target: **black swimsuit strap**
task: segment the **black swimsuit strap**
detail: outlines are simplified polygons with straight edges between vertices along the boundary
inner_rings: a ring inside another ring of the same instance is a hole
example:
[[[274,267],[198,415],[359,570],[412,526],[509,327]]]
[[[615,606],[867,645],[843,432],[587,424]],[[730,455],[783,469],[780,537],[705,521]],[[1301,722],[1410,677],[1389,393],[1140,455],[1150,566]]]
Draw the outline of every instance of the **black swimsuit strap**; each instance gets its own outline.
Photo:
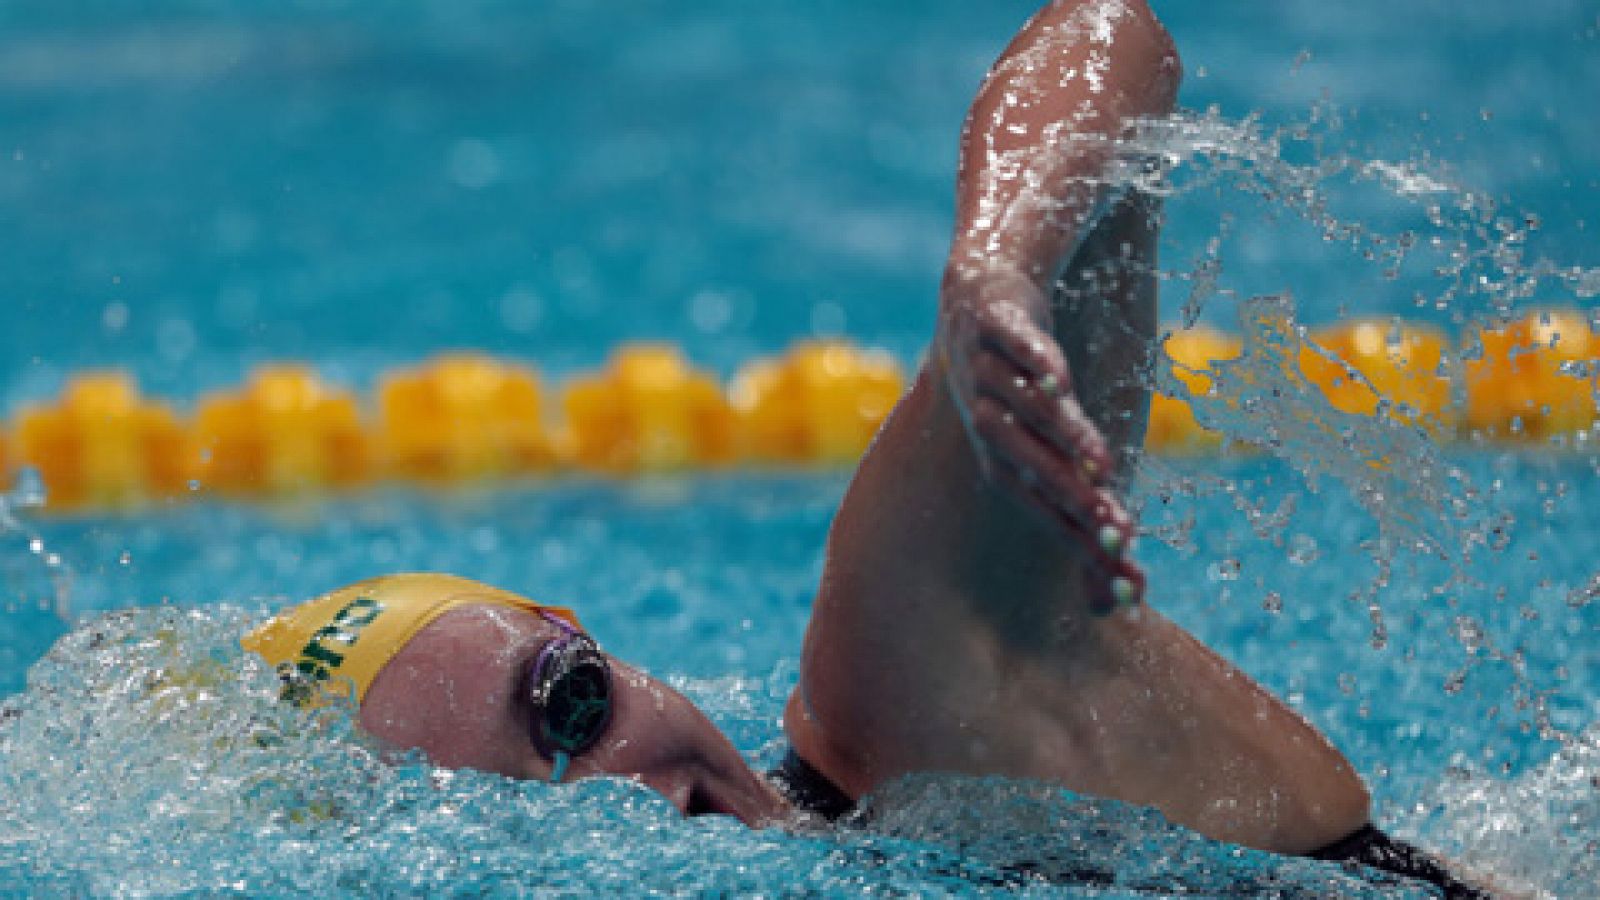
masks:
[[[767,774],[795,806],[834,821],[855,809],[855,802],[827,777],[803,759],[790,747],[781,763]]]
[[[1492,895],[1461,882],[1452,875],[1434,858],[1413,845],[1392,838],[1369,823],[1341,840],[1308,854],[1311,858],[1333,862],[1350,862],[1433,884],[1441,888],[1446,900],[1486,900]]]

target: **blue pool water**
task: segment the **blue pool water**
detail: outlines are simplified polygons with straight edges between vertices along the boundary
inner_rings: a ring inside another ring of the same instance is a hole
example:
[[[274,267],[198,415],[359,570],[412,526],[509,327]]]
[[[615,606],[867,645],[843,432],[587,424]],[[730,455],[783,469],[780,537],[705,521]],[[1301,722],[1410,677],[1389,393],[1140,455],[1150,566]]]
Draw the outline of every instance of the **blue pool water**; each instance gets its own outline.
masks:
[[[443,348],[471,345],[528,359],[557,375],[594,365],[619,340],[666,337],[719,373],[806,334],[843,334],[914,360],[926,338],[949,219],[955,131],[981,71],[1031,9],[1026,2],[697,3],[455,0],[392,5],[163,1],[139,5],[0,0],[0,401],[8,414],[82,366],[127,366],[151,392],[184,401],[266,359],[301,358],[352,387]],[[825,532],[845,476],[747,474],[642,484],[570,482],[443,497],[394,491],[280,509],[197,504],[121,517],[56,520],[7,504],[0,527],[0,894],[617,892],[1393,894],[1400,887],[1210,843],[1140,812],[1025,785],[933,779],[896,786],[872,830],[752,833],[724,820],[684,821],[639,788],[605,781],[558,789],[380,761],[337,713],[309,722],[275,705],[271,677],[233,643],[246,622],[313,592],[385,570],[447,569],[579,606],[603,644],[686,690],[758,765],[773,762]],[[1382,823],[1422,843],[1559,896],[1593,895],[1600,824],[1600,670],[1597,458],[1585,450],[1516,455],[1402,439],[1408,461],[1383,480],[1335,464],[1401,438],[1370,428],[1315,452],[1148,465],[1138,482],[1155,603],[1297,706],[1349,754],[1372,785]],[[1163,311],[1233,326],[1240,297],[1288,291],[1303,323],[1378,313],[1458,325],[1507,306],[1595,305],[1600,17],[1588,3],[1292,3],[1157,3],[1188,65],[1182,125],[1152,138],[1184,159],[1171,175]],[[1407,230],[1423,248],[1396,264],[1383,251]],[[1209,254],[1221,273],[1211,294],[1192,290]],[[1303,216],[1305,187],[1327,202],[1320,222]],[[1350,428],[1301,397],[1310,419]],[[1436,272],[1461,250],[1464,275]]]

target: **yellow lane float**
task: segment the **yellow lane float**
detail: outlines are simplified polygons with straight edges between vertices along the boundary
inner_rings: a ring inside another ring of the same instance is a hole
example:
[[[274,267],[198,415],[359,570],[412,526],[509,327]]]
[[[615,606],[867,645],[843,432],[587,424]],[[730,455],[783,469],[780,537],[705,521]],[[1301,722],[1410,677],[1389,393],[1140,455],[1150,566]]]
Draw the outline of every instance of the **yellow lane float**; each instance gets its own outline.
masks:
[[[730,399],[740,423],[747,458],[766,463],[847,464],[859,458],[905,389],[905,379],[897,363],[886,354],[862,351],[842,342],[808,342],[797,345],[782,359],[757,361],[740,370],[730,386]]]
[[[858,459],[905,388],[905,376],[892,357],[836,341],[798,343],[782,356],[751,361],[726,386],[691,366],[677,348],[660,343],[619,347],[602,371],[570,379],[559,393],[559,417],[550,417],[535,370],[473,353],[448,354],[380,379],[369,424],[355,394],[331,388],[303,365],[261,367],[241,389],[206,396],[188,423],[160,404],[143,400],[129,375],[90,372],[70,380],[56,404],[24,409],[0,439],[0,487],[19,465],[38,469],[52,510],[121,507],[202,489],[234,496],[295,494],[359,485],[383,474],[405,481],[444,483],[490,479],[566,467],[622,475],[718,467],[741,461],[759,464],[848,465]],[[1301,371],[1341,411],[1369,416],[1383,408],[1406,421],[1419,421],[1437,433],[1542,441],[1595,428],[1600,343],[1585,312],[1551,310],[1469,336],[1457,355],[1438,331],[1392,320],[1356,321],[1317,331],[1297,357]],[[1187,397],[1153,396],[1146,446],[1156,453],[1214,452],[1223,438],[1198,425],[1187,400],[1213,390],[1213,363],[1239,357],[1240,339],[1208,328],[1190,328],[1167,337],[1162,361]]]
[[[198,452],[198,477],[203,488],[227,494],[291,494],[357,485],[371,478],[373,471],[371,448],[353,394],[328,387],[306,366],[277,365],[258,368],[241,391],[210,394],[201,401],[194,422],[194,439]]]
[[[1174,332],[1163,343],[1164,356],[1156,364],[1164,366],[1195,396],[1206,396],[1213,386],[1208,372],[1213,362],[1237,358],[1242,351],[1242,343],[1239,338],[1205,327],[1193,327],[1186,330]],[[1189,405],[1184,399],[1153,392],[1151,399],[1150,416],[1146,434],[1145,447],[1157,452],[1184,454],[1212,452],[1221,445],[1221,434],[1199,425]]]
[[[1353,321],[1313,333],[1313,342],[1338,359],[1330,359],[1308,345],[1302,346],[1298,363],[1308,380],[1319,387],[1337,410],[1354,414],[1375,415],[1382,401],[1389,401],[1388,414],[1408,423],[1420,422],[1439,434],[1452,427],[1457,415],[1452,393],[1450,344],[1442,332],[1424,326],[1404,325],[1397,320],[1370,320]]]
[[[714,377],[692,369],[677,348],[663,344],[634,344],[617,349],[602,372],[570,381],[561,397],[567,425],[558,446],[564,461],[581,468],[614,474],[673,471],[730,464],[735,459],[734,418]]]
[[[1486,329],[1478,333],[1481,351],[1469,345],[1463,372],[1467,403],[1464,425],[1467,432],[1499,440],[1520,439],[1544,440],[1589,429],[1596,422],[1595,372],[1600,345],[1587,318],[1575,311],[1541,311],[1497,328]]]
[[[70,379],[56,405],[25,408],[18,417],[15,430],[18,462],[36,468],[48,489],[50,506],[64,510],[97,507],[123,508],[185,492],[190,478],[187,431],[168,407],[143,400],[133,379],[124,373],[86,373]]]
[[[531,368],[503,363],[478,353],[445,354],[418,368],[391,373],[382,380],[378,392],[377,446],[387,474],[395,478],[432,482],[477,480],[549,470],[553,462],[551,447],[544,430],[540,382]]]

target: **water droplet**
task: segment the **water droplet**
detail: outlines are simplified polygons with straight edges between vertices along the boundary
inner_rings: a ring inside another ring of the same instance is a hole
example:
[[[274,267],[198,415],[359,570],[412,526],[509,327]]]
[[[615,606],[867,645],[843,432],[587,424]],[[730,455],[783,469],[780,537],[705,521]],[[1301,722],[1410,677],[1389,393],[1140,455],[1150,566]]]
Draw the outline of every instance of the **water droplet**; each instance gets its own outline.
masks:
[[[695,327],[700,331],[707,334],[715,334],[721,331],[729,324],[733,314],[733,299],[726,293],[713,290],[703,290],[696,293],[690,302],[689,315]]]
[[[1471,653],[1477,652],[1484,644],[1485,634],[1481,623],[1471,617],[1461,616],[1456,618],[1454,623],[1456,639]]]
[[[818,337],[829,337],[838,335],[844,332],[847,323],[845,310],[840,304],[829,301],[824,301],[816,304],[812,307],[810,319],[811,330],[812,334]]]
[[[479,190],[489,186],[499,179],[502,171],[500,156],[492,146],[483,141],[475,139],[462,139],[451,149],[446,166],[448,177],[459,186],[471,190]]]
[[[1293,536],[1290,540],[1290,546],[1289,559],[1292,564],[1299,566],[1306,566],[1316,561],[1320,556],[1320,548],[1317,541],[1310,535],[1301,533]]]
[[[1233,558],[1226,558],[1212,564],[1208,569],[1208,578],[1212,581],[1232,582],[1239,578],[1241,567],[1240,561]]]
[[[1567,596],[1568,607],[1579,608],[1586,606],[1600,596],[1600,572],[1591,577],[1588,583],[1570,592]]]
[[[158,328],[156,337],[157,351],[164,360],[170,363],[177,364],[188,358],[197,345],[197,335],[193,325],[185,318],[169,318],[162,322]]]
[[[117,300],[107,305],[102,312],[101,320],[102,326],[107,332],[114,333],[119,332],[127,326],[130,316],[130,311],[127,305]]]
[[[42,476],[36,468],[27,465],[16,472],[13,488],[7,498],[15,508],[44,506],[48,495]]]
[[[538,293],[529,287],[519,285],[511,288],[501,298],[499,304],[500,319],[507,329],[522,334],[533,332],[544,318],[544,300]]]

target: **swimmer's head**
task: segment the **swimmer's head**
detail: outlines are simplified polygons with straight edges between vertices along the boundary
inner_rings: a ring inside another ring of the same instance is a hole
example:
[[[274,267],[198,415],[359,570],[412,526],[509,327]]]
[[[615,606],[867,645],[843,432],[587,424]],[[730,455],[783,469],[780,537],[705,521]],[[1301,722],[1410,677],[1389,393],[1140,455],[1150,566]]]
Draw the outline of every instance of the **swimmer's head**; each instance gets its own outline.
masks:
[[[324,595],[283,613],[245,638],[243,644],[277,667],[287,683],[286,696],[296,703],[318,702],[328,694],[349,696],[359,702],[362,728],[398,748],[423,750],[438,765],[483,770],[513,777],[542,780],[607,775],[634,778],[661,792],[684,813],[726,813],[753,825],[774,819],[783,811],[775,791],[750,770],[732,744],[681,694],[603,652],[583,633],[574,613],[470,580],[443,575],[407,574],[372,579]]]
[[[539,604],[527,598],[468,579],[436,573],[407,573],[372,578],[328,593],[281,613],[243,639],[242,645],[274,665],[286,682],[286,698],[297,703],[315,702],[319,696],[342,694],[362,703],[375,678],[407,643],[436,619],[455,608],[472,604],[521,609],[562,620],[577,628],[582,627],[570,609]]]

